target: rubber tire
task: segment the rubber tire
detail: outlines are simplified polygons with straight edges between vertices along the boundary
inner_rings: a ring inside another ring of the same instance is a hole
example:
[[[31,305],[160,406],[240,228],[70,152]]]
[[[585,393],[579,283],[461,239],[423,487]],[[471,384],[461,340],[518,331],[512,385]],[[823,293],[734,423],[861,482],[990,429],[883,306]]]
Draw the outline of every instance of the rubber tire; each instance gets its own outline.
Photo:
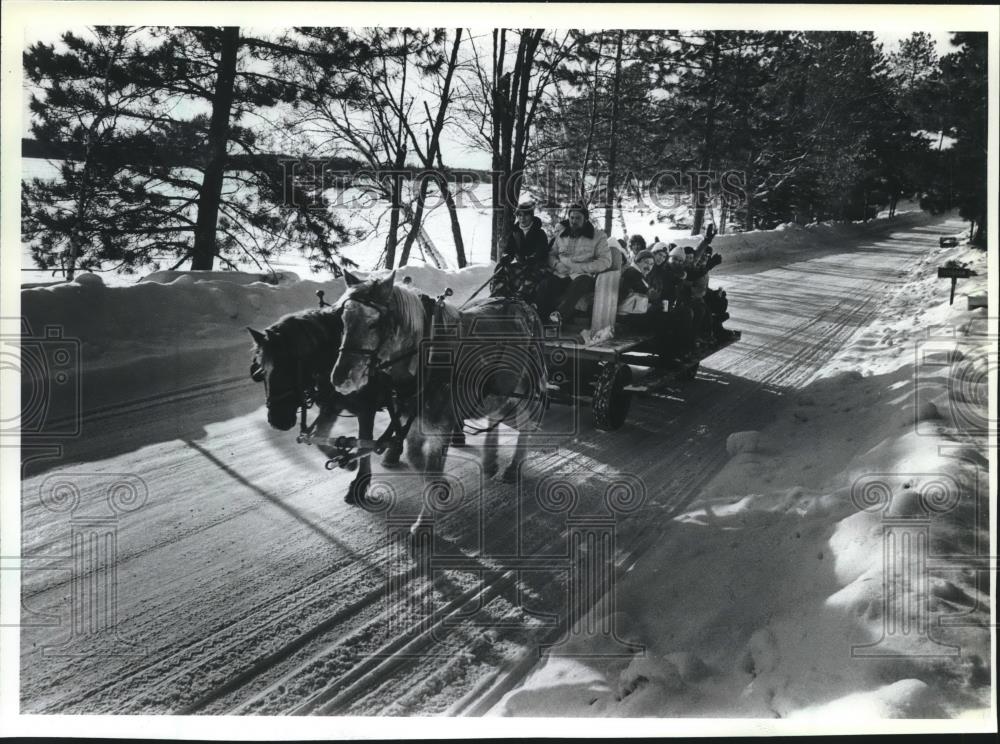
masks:
[[[628,365],[618,362],[613,361],[602,363],[595,378],[592,405],[592,418],[595,429],[609,431],[619,429],[625,422],[631,405],[632,393],[623,389],[632,382],[632,372]]]

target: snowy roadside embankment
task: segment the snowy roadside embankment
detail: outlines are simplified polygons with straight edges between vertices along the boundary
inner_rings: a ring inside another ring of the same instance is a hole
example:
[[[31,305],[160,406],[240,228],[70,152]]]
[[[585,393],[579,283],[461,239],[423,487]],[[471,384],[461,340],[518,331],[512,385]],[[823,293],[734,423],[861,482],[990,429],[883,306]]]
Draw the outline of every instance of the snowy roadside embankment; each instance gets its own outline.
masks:
[[[22,314],[36,337],[45,333],[45,327],[59,327],[64,338],[78,342],[82,385],[81,399],[84,412],[119,403],[142,400],[158,394],[245,374],[248,362],[249,342],[245,326],[264,328],[285,314],[317,306],[316,290],[324,291],[327,301],[333,301],[344,291],[343,279],[303,280],[289,271],[275,284],[259,281],[260,274],[225,272],[173,272],[161,271],[134,285],[107,287],[96,274],[80,274],[75,281],[21,290]],[[798,227],[717,236],[714,244],[727,263],[762,261],[834,245],[843,250],[878,233],[927,221],[929,217],[921,213],[908,213],[891,220],[885,218],[857,224]],[[456,302],[462,302],[490,277],[493,264],[477,264],[458,271],[445,271],[424,265],[409,266],[397,272],[400,278],[409,276],[420,290],[435,295],[451,287]],[[52,410],[51,418],[69,415],[73,412]],[[696,237],[678,241],[696,242]]]
[[[963,717],[990,726],[991,646],[989,572],[975,569],[990,554],[987,428],[987,379],[996,372],[983,308],[969,312],[963,295],[986,291],[986,254],[966,249],[934,249],[885,300],[876,317],[806,386],[782,391],[775,423],[758,432],[733,432],[727,445],[732,459],[617,584],[614,603],[606,598],[591,618],[612,616],[619,638],[646,648],[631,658],[592,659],[602,648],[571,640],[557,656],[548,657],[493,710],[502,715],[808,718],[810,724],[832,719],[842,732],[877,718]],[[962,282],[954,305],[948,306],[948,282],[936,278],[936,267],[952,257],[969,263],[981,276]]]
[[[251,344],[245,326],[264,328],[279,319],[282,315],[317,306],[317,290],[324,291],[326,300],[333,302],[346,288],[342,278],[325,282],[301,281],[293,275],[276,285],[254,280],[257,276],[235,273],[222,280],[223,272],[210,272],[211,279],[202,279],[194,272],[160,272],[150,278],[169,279],[169,283],[147,280],[131,286],[106,287],[96,275],[80,274],[75,281],[21,291],[21,312],[35,338],[43,338],[47,328],[55,328],[78,349],[83,413],[126,402],[141,401],[152,396],[247,374]],[[397,272],[400,278],[408,276],[425,292],[438,294],[451,287],[457,301],[462,301],[490,276],[490,266],[477,266],[451,273],[417,265]],[[72,415],[76,411],[51,409],[48,414],[50,420]],[[21,378],[24,395],[34,382],[27,373]],[[62,401],[76,403],[76,397],[52,398],[55,407]]]
[[[750,263],[782,258],[790,254],[833,248],[840,249],[860,240],[869,239],[893,230],[925,224],[936,218],[924,212],[914,211],[900,214],[894,218],[882,217],[864,222],[840,223],[820,223],[803,226],[793,223],[786,223],[773,230],[757,230],[716,235],[712,243],[714,250],[723,256],[725,264]],[[672,238],[680,246],[696,246],[701,239],[696,236]]]

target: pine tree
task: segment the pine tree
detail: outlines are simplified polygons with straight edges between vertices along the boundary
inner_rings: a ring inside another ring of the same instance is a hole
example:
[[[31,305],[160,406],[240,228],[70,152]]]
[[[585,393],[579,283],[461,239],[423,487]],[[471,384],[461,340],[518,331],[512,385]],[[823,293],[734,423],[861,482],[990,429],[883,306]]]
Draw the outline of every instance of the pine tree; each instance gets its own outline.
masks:
[[[956,140],[952,147],[939,152],[939,177],[921,201],[923,207],[938,212],[957,207],[960,215],[972,223],[972,240],[978,244],[985,244],[987,219],[987,35],[983,33],[954,33],[951,42],[958,49],[940,59],[942,89],[945,97],[938,104],[947,115],[945,131]]]
[[[121,27],[94,28],[90,39],[68,32],[61,37],[67,51],[57,52],[53,45],[33,44],[24,55],[24,67],[28,81],[41,89],[31,96],[32,133],[36,140],[57,146],[64,159],[59,160],[59,179],[34,179],[22,186],[22,235],[40,269],[59,269],[71,280],[77,270],[94,270],[112,262],[117,270],[132,271],[154,253],[168,248],[192,230],[181,214],[175,213],[171,199],[131,169],[122,156],[137,147],[140,134],[128,125],[137,109],[144,109],[144,122],[164,115],[163,106],[141,81],[148,76],[141,71],[147,46],[138,30]]]
[[[31,182],[22,191],[24,237],[39,265],[97,268],[113,262],[116,269],[130,272],[169,257],[174,268],[189,260],[193,269],[211,269],[216,258],[233,267],[241,257],[259,263],[297,244],[318,263],[337,270],[337,245],[344,232],[332,212],[318,208],[301,190],[322,186],[288,181],[276,156],[266,151],[272,127],[267,114],[297,99],[299,87],[272,74],[276,61],[300,50],[261,39],[241,36],[238,28],[152,28],[140,29],[90,28],[89,39],[66,33],[61,46],[34,44],[24,56],[25,73],[35,90],[31,104],[34,137],[48,143],[67,143],[60,180]]]

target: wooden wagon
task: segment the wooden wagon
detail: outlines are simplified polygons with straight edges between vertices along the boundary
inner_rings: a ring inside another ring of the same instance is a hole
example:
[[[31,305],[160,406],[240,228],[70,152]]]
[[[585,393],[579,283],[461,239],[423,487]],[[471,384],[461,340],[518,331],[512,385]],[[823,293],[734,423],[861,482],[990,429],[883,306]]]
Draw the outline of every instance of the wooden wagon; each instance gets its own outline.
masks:
[[[626,421],[633,396],[685,380],[694,379],[702,360],[738,340],[742,334],[734,332],[729,339],[704,349],[685,363],[664,359],[659,353],[653,334],[630,327],[629,316],[618,296],[622,267],[622,257],[619,251],[612,249],[613,263],[611,268],[597,276],[594,295],[578,304],[578,313],[585,313],[581,323],[575,318],[568,321],[561,330],[544,340],[549,357],[549,396],[552,401],[570,404],[590,403],[594,428],[609,430],[619,429]],[[649,368],[653,371],[639,384],[633,383],[635,367]],[[591,341],[577,336],[579,331],[583,336],[602,340]]]

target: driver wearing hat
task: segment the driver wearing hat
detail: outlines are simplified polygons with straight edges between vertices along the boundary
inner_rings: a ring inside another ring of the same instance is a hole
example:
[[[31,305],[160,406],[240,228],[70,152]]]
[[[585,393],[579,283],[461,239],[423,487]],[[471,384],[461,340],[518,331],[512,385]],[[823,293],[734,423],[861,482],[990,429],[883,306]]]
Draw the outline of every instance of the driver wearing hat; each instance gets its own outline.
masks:
[[[495,275],[491,285],[491,295],[497,297],[508,297],[522,299],[530,303],[535,302],[538,285],[545,275],[548,267],[548,256],[549,248],[547,236],[542,228],[541,220],[534,214],[535,204],[530,199],[520,202],[515,210],[516,222],[508,238]]]

